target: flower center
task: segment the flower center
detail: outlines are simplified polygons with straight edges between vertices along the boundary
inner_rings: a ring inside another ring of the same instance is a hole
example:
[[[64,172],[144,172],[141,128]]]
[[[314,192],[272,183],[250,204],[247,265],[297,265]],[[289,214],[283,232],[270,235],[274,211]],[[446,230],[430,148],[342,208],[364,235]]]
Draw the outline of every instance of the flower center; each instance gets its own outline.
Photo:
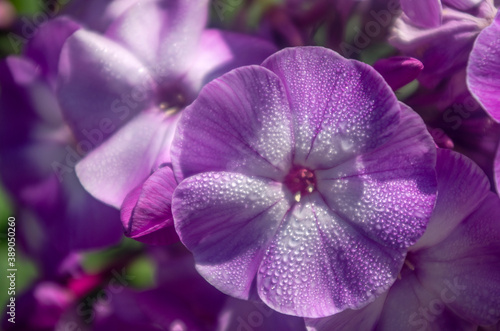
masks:
[[[313,171],[303,167],[293,167],[285,178],[284,183],[287,187],[294,195],[296,201],[299,202],[301,197],[305,195],[309,194],[313,192],[316,186],[316,180],[315,175]]]

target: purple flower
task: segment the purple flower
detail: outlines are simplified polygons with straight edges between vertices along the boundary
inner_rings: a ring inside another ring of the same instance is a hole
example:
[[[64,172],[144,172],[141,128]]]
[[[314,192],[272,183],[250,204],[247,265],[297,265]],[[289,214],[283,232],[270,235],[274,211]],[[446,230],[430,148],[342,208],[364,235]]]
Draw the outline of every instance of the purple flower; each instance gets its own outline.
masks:
[[[441,5],[439,0],[415,1],[402,1],[402,8],[408,14],[406,6],[411,5],[415,11],[415,15],[404,15],[397,19],[390,42],[405,55],[417,58],[423,63],[424,68],[418,80],[426,87],[434,89],[444,80],[448,80],[452,76],[465,68],[475,39],[484,27],[488,26],[496,13],[496,9],[491,0],[484,0],[477,7],[470,9],[473,2],[477,3],[479,1],[446,1],[443,10],[438,10]],[[420,14],[421,10],[426,10],[426,14]],[[464,11],[465,6],[470,10]]]
[[[467,82],[469,89],[475,98],[490,115],[495,121],[500,122],[500,97],[499,93],[500,89],[500,12],[491,25],[484,29],[477,38],[470,56],[467,69]]]
[[[401,275],[388,292],[381,296],[374,302],[360,310],[347,310],[339,314],[322,319],[305,321],[311,330],[350,330],[357,329],[388,330],[476,330],[478,325],[492,325],[498,323],[500,316],[500,225],[497,218],[500,213],[500,199],[489,190],[490,184],[483,172],[472,161],[457,153],[447,150],[439,150],[437,163],[438,185],[438,196],[435,208],[425,234],[414,246],[410,247]]]
[[[498,194],[500,195],[500,144],[499,144],[494,163],[494,174],[496,181],[496,189]]]
[[[235,70],[208,84],[193,103],[183,113],[172,146],[172,160],[175,176],[181,182],[174,193],[172,204],[175,226],[181,240],[194,254],[199,272],[219,290],[245,300],[256,290],[263,301],[278,312],[294,315],[316,317],[329,315],[350,307],[359,308],[390,287],[401,267],[407,248],[423,234],[435,200],[434,145],[420,118],[405,106],[398,103],[391,89],[371,67],[353,60],[346,60],[334,52],[320,47],[288,48],[270,57],[260,66],[250,66]]]
[[[93,149],[76,167],[78,176],[87,191],[100,200],[117,208],[132,209],[136,200],[141,204],[146,202],[129,196],[124,206],[127,195],[147,189],[142,186],[152,172],[170,160],[169,149],[180,111],[194,99],[202,86],[210,80],[235,67],[260,62],[275,51],[275,47],[266,41],[245,35],[205,28],[208,2],[191,0],[187,1],[141,1],[133,5],[111,24],[103,35],[81,29],[71,36],[63,47],[59,69],[59,100],[78,140]],[[122,220],[126,234],[144,241],[158,244],[171,242],[176,237],[173,229],[167,230],[170,234],[168,238],[159,234],[144,237],[146,230],[140,215],[123,211]],[[166,227],[164,215],[158,215],[157,220]],[[142,225],[133,225],[137,221]]]

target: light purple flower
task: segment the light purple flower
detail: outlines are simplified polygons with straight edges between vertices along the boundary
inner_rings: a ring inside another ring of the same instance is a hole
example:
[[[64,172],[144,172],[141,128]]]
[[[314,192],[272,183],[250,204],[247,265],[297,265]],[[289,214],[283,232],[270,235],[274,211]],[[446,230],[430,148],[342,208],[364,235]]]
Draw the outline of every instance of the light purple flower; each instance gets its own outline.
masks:
[[[200,88],[208,81],[237,66],[260,62],[276,50],[270,43],[253,37],[211,29],[205,30],[208,1],[160,1],[153,0],[137,2],[115,20],[102,35],[81,28],[69,38],[63,48],[59,65],[59,100],[79,142],[87,141],[94,149],[77,166],[77,173],[83,185],[94,197],[119,209],[128,193],[142,184],[155,169],[169,160],[169,146],[178,117],[178,112],[195,98]]]
[[[500,316],[500,199],[489,190],[490,186],[488,179],[476,164],[462,155],[448,150],[439,150],[437,163],[438,185],[438,196],[433,214],[424,235],[414,246],[410,247],[401,275],[388,292],[381,296],[373,303],[360,310],[348,310],[327,318],[305,321],[310,330],[423,330],[476,330],[478,325],[492,325],[498,323]]]
[[[330,315],[350,307],[357,308],[367,304],[392,284],[404,260],[405,251],[423,234],[435,200],[434,145],[420,118],[405,106],[398,103],[391,89],[371,67],[353,60],[346,60],[333,51],[318,47],[285,49],[270,57],[260,66],[250,66],[235,70],[208,84],[194,103],[185,110],[172,145],[172,162],[176,178],[181,182],[174,193],[172,204],[175,226],[181,240],[194,254],[199,272],[219,290],[245,300],[256,290],[263,301],[275,310],[286,314],[314,317]]]
[[[496,121],[500,122],[500,28],[500,12],[491,25],[484,29],[477,38],[470,56],[467,69],[467,82],[469,89],[475,98],[490,115]]]

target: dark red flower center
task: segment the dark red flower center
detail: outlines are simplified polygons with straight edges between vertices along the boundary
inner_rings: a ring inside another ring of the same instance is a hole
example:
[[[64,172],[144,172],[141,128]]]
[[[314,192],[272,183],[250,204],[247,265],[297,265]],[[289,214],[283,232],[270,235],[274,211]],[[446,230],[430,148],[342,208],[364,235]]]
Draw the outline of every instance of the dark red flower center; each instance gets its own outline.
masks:
[[[300,197],[311,193],[315,190],[316,186],[316,180],[315,175],[313,171],[303,167],[293,167],[285,178],[284,182],[287,187],[292,193],[296,195],[296,201],[298,195],[300,201]]]

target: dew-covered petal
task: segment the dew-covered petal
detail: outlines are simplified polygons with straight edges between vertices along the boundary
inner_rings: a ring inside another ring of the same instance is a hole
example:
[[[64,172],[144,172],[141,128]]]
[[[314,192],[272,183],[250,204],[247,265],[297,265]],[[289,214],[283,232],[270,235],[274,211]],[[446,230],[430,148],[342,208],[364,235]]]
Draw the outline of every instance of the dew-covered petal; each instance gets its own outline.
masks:
[[[265,68],[254,66],[236,69],[206,85],[196,100],[183,111],[172,146],[172,161],[176,177],[179,181],[183,178],[205,171],[228,171],[271,178],[279,180],[283,178],[291,163],[292,140],[290,111],[283,87],[278,77]]]
[[[423,0],[419,1],[409,0],[401,0],[401,6],[403,11],[412,21],[412,23],[419,27],[428,28],[438,27],[441,23],[442,9],[441,0]]]
[[[102,144],[91,152],[76,165],[77,174],[82,184],[88,192],[98,199],[119,209],[126,195],[143,182],[160,163],[167,161],[163,155],[169,147],[169,140],[175,128],[178,117],[169,117],[164,113],[154,110],[149,110],[138,115]]]
[[[196,57],[193,61],[194,65],[189,70],[185,78],[186,82],[196,94],[200,90],[202,86],[230,70],[244,65],[259,64],[278,49],[273,44],[266,40],[256,37],[238,33],[213,29],[207,29],[202,33],[199,45],[196,53]]]
[[[54,88],[57,76],[59,57],[63,45],[67,38],[80,28],[79,24],[66,17],[58,17],[42,25],[38,28],[34,37],[27,44],[24,51],[24,55],[36,62],[41,73]]]
[[[443,291],[443,284],[447,285],[450,299],[447,304],[457,315],[476,324],[492,325],[500,321],[500,228],[499,224],[500,206],[500,199],[490,191],[487,196],[474,212],[463,220],[447,238],[439,244],[417,252],[421,269],[419,273],[419,278],[423,285],[438,294]],[[444,223],[447,219],[442,219],[440,223]]]
[[[500,122],[500,95],[498,92],[500,89],[500,13],[498,13],[491,25],[484,29],[477,38],[472,51],[470,55],[467,70],[467,81],[469,89],[483,107],[495,120]]]
[[[331,50],[319,47],[297,47],[283,50],[270,57],[262,64],[280,77],[286,88],[294,121],[295,153],[294,162],[311,168],[329,168],[353,156],[370,150],[380,145],[392,134],[398,123],[400,110],[395,95],[380,75],[370,66],[354,60],[347,60]]]
[[[438,184],[437,188],[438,192],[438,197],[432,215],[425,233],[414,246],[410,247],[412,251],[416,251],[425,247],[430,247],[436,245],[449,235],[457,226],[481,204],[490,191],[490,184],[488,179],[483,172],[474,162],[462,155],[448,150],[443,150],[439,149],[436,167]]]
[[[250,177],[239,174],[223,172],[205,172],[188,178],[181,182],[174,193],[172,206],[176,231],[184,244],[194,255],[198,271],[210,283],[225,293],[241,299],[248,299],[256,273],[268,244],[289,207],[289,197],[286,197],[281,184],[265,179]]]
[[[151,104],[153,92],[155,85],[146,69],[134,56],[125,49],[112,41],[94,33],[81,29],[68,38],[61,52],[59,65],[58,94],[59,101],[63,111],[79,142],[90,139],[87,136],[97,129],[104,139],[142,110],[146,109]],[[91,140],[92,146],[96,147],[100,142],[94,144]]]
[[[315,192],[302,198],[301,202],[294,205],[285,218],[267,251],[259,270],[257,281],[257,290],[262,300],[273,309],[286,314],[308,317],[322,317],[334,314],[348,308],[359,308],[374,300],[376,296],[386,291],[395,279],[403,263],[405,253],[402,249],[387,247],[371,240],[335,213],[329,209],[319,193]]]
[[[436,148],[421,118],[407,106],[401,104],[401,123],[396,133],[386,143],[370,153],[352,159],[333,169],[316,171],[319,190],[329,206],[368,237],[384,245],[403,248],[414,244],[423,234],[432,211],[436,196],[436,181],[435,168]]]
[[[373,67],[381,74],[392,89],[396,90],[406,85],[418,77],[423,68],[423,64],[419,60],[409,57],[395,56],[387,59],[381,59],[374,63]]]
[[[157,170],[141,185],[128,194],[123,203],[121,209],[121,220],[125,231],[125,235],[136,240],[150,244],[165,245],[179,240],[173,225],[173,218],[171,208],[173,192],[177,186],[171,167],[167,165]]]
[[[164,82],[176,79],[189,68],[196,53],[196,48],[202,31],[205,26],[207,20],[208,0],[176,0],[168,1],[154,0],[152,1],[140,1],[131,7],[109,27],[105,35],[116,41],[128,49],[140,59],[150,70],[155,78]]]

